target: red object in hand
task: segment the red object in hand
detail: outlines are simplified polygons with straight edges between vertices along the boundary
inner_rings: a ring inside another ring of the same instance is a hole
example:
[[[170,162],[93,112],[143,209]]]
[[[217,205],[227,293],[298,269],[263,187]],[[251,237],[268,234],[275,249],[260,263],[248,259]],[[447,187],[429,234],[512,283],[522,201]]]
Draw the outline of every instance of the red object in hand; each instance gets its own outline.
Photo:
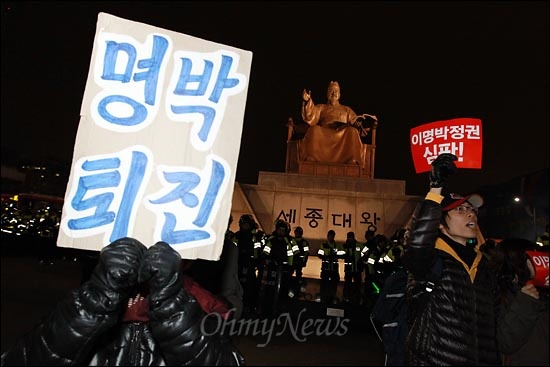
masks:
[[[535,277],[525,284],[530,282],[537,287],[549,288],[549,256],[548,252],[532,251],[525,251],[529,258],[535,270]]]

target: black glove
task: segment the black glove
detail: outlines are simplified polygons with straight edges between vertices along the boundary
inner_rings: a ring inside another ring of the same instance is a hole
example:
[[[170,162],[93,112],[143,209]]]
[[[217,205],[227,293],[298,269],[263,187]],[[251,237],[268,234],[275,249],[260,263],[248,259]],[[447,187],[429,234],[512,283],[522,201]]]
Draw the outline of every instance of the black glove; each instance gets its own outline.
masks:
[[[138,283],[138,274],[141,260],[147,249],[142,243],[137,240],[130,238],[121,238],[104,247],[100,253],[98,263],[93,272],[89,281],[90,284],[98,289],[112,301],[117,301],[128,296],[132,289]]]
[[[443,153],[436,158],[432,163],[432,166],[430,174],[430,187],[435,188],[444,188],[446,184],[447,178],[456,172],[456,166],[454,162],[458,159],[455,155],[448,153]]]
[[[139,274],[139,282],[149,282],[149,292],[150,304],[152,308],[158,307],[164,300],[177,294],[183,287],[183,275],[181,270],[182,260],[178,252],[165,242],[158,242],[148,249],[142,262]]]

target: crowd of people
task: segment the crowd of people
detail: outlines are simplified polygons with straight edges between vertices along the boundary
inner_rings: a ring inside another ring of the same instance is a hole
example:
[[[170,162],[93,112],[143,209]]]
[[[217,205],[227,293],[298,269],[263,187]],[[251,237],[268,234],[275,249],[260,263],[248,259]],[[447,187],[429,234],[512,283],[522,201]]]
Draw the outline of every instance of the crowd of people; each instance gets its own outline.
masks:
[[[272,310],[265,310],[274,304],[269,292],[280,283],[279,297],[282,303],[290,299],[304,297],[328,304],[345,302],[357,305],[372,305],[383,284],[386,277],[401,266],[400,257],[404,243],[404,229],[399,229],[390,237],[367,229],[364,241],[357,240],[354,231],[348,231],[346,241],[336,241],[336,231],[329,230],[325,241],[321,242],[315,255],[321,260],[320,277],[320,290],[318,294],[303,294],[307,284],[303,276],[303,269],[307,266],[310,255],[310,242],[304,236],[304,229],[299,225],[292,230],[291,225],[283,220],[276,220],[275,228],[271,234],[266,234],[260,230],[252,215],[244,213],[239,220],[239,230],[231,235],[232,240],[238,247],[238,268],[239,280],[244,290],[243,301],[245,315],[261,315],[266,311],[270,315]],[[344,284],[342,297],[338,297],[338,285],[341,279],[339,262],[344,262]],[[280,281],[276,278],[280,272]]]
[[[243,289],[243,313],[248,316],[255,316],[259,315],[270,316],[278,312],[277,307],[282,307],[285,301],[296,296],[300,291],[303,285],[303,278],[302,269],[307,266],[309,254],[309,243],[303,236],[303,230],[300,226],[295,228],[293,237],[290,224],[283,220],[277,220],[273,232],[269,235],[258,229],[258,225],[251,214],[243,214],[239,220],[239,230],[229,235],[238,248],[238,276]]]
[[[371,230],[365,231],[364,241],[358,241],[353,230],[347,233],[345,242],[335,241],[335,231],[330,229],[327,233],[327,239],[319,246],[318,255],[322,262],[321,271],[321,278],[320,301],[330,304],[344,302],[359,305],[371,306],[385,281],[387,277],[402,266],[400,257],[404,243],[404,229],[398,229],[393,235],[389,237]],[[341,277],[338,263],[341,258],[344,264],[344,281],[342,299],[337,296],[337,287]]]
[[[301,226],[293,229],[285,220],[276,220],[272,234],[263,233],[250,213],[239,217],[239,230],[233,234],[228,226],[220,261],[185,260],[168,244],[161,241],[148,248],[135,239],[122,237],[101,250],[97,263],[89,277],[32,330],[23,335],[1,358],[2,365],[244,365],[245,359],[228,336],[222,332],[210,332],[219,319],[234,320],[259,315],[274,315],[281,311],[285,300],[296,297],[304,285],[303,269],[307,266],[310,255],[310,245]],[[548,248],[523,239],[510,238],[497,243],[483,239],[476,215],[484,200],[477,194],[460,195],[446,192],[447,181],[456,171],[456,156],[442,153],[432,164],[427,196],[417,206],[409,222],[390,237],[367,230],[362,241],[358,241],[354,232],[348,232],[345,241],[337,241],[335,230],[329,230],[316,255],[321,259],[319,301],[331,304],[338,302],[336,289],[340,281],[339,260],[344,262],[344,302],[372,305],[390,274],[400,271],[407,273],[408,331],[404,340],[402,361],[407,365],[549,365],[549,327]],[[417,284],[431,284],[429,290],[419,294]],[[439,264],[436,278],[432,277],[434,264]]]
[[[429,190],[424,200],[416,207],[411,219],[401,260],[408,274],[406,290],[408,305],[408,332],[405,339],[404,360],[408,365],[549,365],[548,284],[548,247],[540,258],[545,263],[540,270],[545,272],[546,280],[537,286],[528,283],[536,276],[534,265],[528,257],[529,250],[535,250],[535,243],[510,238],[493,247],[484,241],[478,222],[478,210],[483,204],[483,198],[477,194],[459,195],[447,191],[448,180],[456,171],[456,155],[445,153],[440,155],[433,161],[429,178]],[[430,285],[428,291],[418,292],[417,282]],[[433,278],[435,264],[439,264],[438,276]]]
[[[344,262],[344,285],[342,301],[372,306],[389,276],[401,270],[407,274],[408,330],[401,360],[410,365],[548,365],[548,245],[515,238],[508,238],[499,243],[484,238],[478,223],[478,210],[483,204],[483,198],[476,194],[462,195],[446,192],[447,181],[456,171],[456,155],[442,154],[432,164],[429,190],[424,201],[417,206],[409,222],[390,237],[367,230],[363,241],[358,241],[354,232],[348,232],[345,241],[337,241],[335,230],[329,230],[325,241],[320,244],[317,254],[321,261],[321,287],[318,300],[327,304],[338,303],[337,290],[340,280],[339,259]],[[298,254],[304,249],[296,244],[303,238],[303,229],[297,226],[298,236],[291,236],[289,223],[277,221],[274,232],[257,243],[256,272],[256,296],[260,289],[263,273],[258,271],[265,265],[268,274],[275,274],[276,266],[283,264],[285,270],[281,287],[285,295],[293,296],[305,265]],[[536,273],[533,260],[528,256],[534,251],[541,253],[539,261],[545,262],[539,271],[546,271],[546,279],[536,285],[532,283]],[[417,292],[417,284],[430,284],[428,292]],[[436,278],[432,278],[435,263],[439,264]]]

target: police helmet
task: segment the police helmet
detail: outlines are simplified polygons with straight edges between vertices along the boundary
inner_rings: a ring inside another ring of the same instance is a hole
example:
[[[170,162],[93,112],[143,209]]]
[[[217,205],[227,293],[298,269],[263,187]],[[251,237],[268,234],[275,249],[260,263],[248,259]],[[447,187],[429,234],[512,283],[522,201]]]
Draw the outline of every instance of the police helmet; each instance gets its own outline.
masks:
[[[275,229],[283,228],[287,234],[288,233],[290,232],[290,225],[285,221],[280,219],[276,221],[275,225]]]
[[[239,222],[239,226],[241,226],[246,223],[250,225],[250,227],[254,227],[255,223],[254,219],[253,219],[252,215],[248,214],[244,214],[240,217]]]

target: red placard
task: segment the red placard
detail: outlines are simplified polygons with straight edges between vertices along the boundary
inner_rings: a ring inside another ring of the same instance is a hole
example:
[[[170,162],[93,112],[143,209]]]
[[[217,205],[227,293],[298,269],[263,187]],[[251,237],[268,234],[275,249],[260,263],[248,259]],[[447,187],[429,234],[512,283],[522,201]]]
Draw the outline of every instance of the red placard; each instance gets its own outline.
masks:
[[[549,287],[549,256],[548,252],[532,251],[526,251],[527,254],[535,270],[535,276],[532,282],[535,286],[540,287]]]
[[[434,122],[425,124],[411,129],[410,136],[411,151],[416,173],[426,172],[431,170],[431,163],[438,156],[443,153],[451,153],[459,157],[455,165],[459,168],[475,168],[480,169],[482,165],[482,124],[480,119],[470,118],[458,118],[447,120]]]

